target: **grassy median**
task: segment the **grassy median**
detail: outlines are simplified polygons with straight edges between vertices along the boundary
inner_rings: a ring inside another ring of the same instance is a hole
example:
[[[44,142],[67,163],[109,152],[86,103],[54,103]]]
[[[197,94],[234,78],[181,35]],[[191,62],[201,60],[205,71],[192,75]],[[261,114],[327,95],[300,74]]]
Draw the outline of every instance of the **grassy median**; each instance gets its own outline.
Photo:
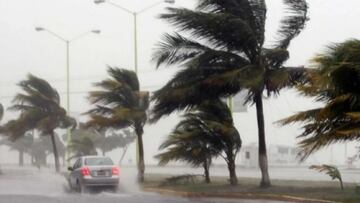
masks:
[[[161,190],[174,191],[185,194],[190,194],[190,196],[229,197],[240,197],[251,194],[252,197],[256,198],[257,194],[260,198],[264,195],[269,195],[290,196],[309,199],[317,199],[348,203],[360,203],[360,191],[356,192],[356,185],[345,183],[345,188],[342,192],[337,181],[308,181],[286,180],[272,180],[273,186],[267,189],[261,189],[258,187],[259,179],[251,178],[239,178],[239,185],[235,186],[230,186],[227,179],[223,177],[212,177],[212,184],[205,184],[203,179],[200,177],[195,178],[194,181],[172,182],[165,181],[172,176],[169,175],[147,174],[145,183],[143,185],[144,190],[154,189]],[[278,199],[275,196],[274,199]]]

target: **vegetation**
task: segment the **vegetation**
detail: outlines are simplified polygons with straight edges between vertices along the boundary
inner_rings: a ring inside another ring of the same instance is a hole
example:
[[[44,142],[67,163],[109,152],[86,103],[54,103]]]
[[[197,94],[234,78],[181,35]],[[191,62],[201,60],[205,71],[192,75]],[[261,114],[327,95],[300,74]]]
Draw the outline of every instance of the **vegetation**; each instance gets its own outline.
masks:
[[[230,182],[233,186],[237,184],[236,168],[235,161],[236,155],[240,149],[241,145],[241,140],[238,132],[234,126],[231,112],[224,102],[217,100],[212,101],[206,101],[204,102],[192,111],[185,114],[184,118],[177,126],[173,132],[165,142],[161,145],[160,149],[168,149],[163,153],[162,153],[157,156],[160,160],[160,164],[165,164],[171,161],[185,161],[194,166],[198,166],[203,165],[205,173],[206,181],[208,184],[210,181],[209,172],[209,168],[212,158],[220,156],[224,158],[228,166],[229,172]]]
[[[77,157],[83,155],[97,155],[97,148],[101,151],[104,157],[108,151],[109,152],[118,148],[123,148],[123,153],[122,157],[124,156],[127,150],[128,145],[133,142],[136,138],[136,136],[132,135],[128,130],[124,130],[123,133],[117,132],[112,131],[109,135],[105,132],[109,130],[103,129],[98,130],[91,128],[84,128],[85,126],[80,125],[80,128],[76,129],[72,131],[72,139],[70,144],[68,147],[73,154],[72,158],[73,157]]]
[[[325,172],[327,174],[334,180],[336,179],[339,180],[341,188],[341,190],[344,190],[344,188],[341,174],[337,167],[328,165],[323,164],[325,165],[314,165],[310,166],[310,169],[312,169],[316,170],[320,172]]]
[[[138,146],[138,180],[143,183],[144,179],[144,173],[145,169],[143,141],[142,137],[144,132],[143,128],[147,120],[147,114],[146,112],[149,107],[149,92],[141,91],[138,78],[135,72],[123,69],[108,67],[108,73],[111,77],[107,79],[94,85],[101,90],[91,92],[89,98],[92,104],[96,106],[88,112],[91,120],[87,124],[87,125],[96,129],[102,128],[121,129],[129,127],[133,127],[137,136]]]
[[[14,150],[19,152],[18,161],[19,166],[22,167],[24,166],[24,154],[26,153],[31,154],[31,150],[33,142],[34,142],[32,134],[26,134],[26,135],[13,142],[7,139],[4,139],[0,141],[0,145],[5,145],[11,148],[10,149],[10,150]]]
[[[299,199],[315,199],[346,203],[356,203],[360,202],[360,194],[355,192],[356,183],[345,183],[344,191],[339,190],[337,185],[335,186],[333,181],[316,181],[294,180],[271,180],[274,187],[263,189],[258,187],[259,178],[248,178],[240,177],[239,180],[240,184],[236,186],[229,186],[227,178],[223,177],[212,177],[212,184],[205,184],[202,179],[197,178],[189,184],[181,182],[169,182],[168,179],[174,176],[167,174],[147,174],[145,183],[142,186],[145,191],[158,192],[162,194],[166,194],[166,191],[175,191],[168,194],[176,195],[176,194],[185,196],[189,198],[195,197],[216,198],[249,199],[254,199],[293,202],[319,202],[317,201],[302,201]],[[291,197],[297,197],[291,199]]]
[[[19,116],[16,120],[12,120],[4,125],[4,131],[11,141],[15,141],[21,137],[25,136],[26,132],[35,129],[39,130],[43,136],[50,136],[54,155],[56,172],[60,172],[60,166],[59,157],[54,130],[59,127],[62,128],[67,128],[72,125],[75,126],[75,120],[67,116],[65,109],[60,106],[60,97],[58,93],[47,81],[32,75],[28,75],[27,79],[20,82],[19,86],[23,91],[25,93],[18,93],[15,97],[13,101],[15,104],[9,109],[11,110],[20,112]]]
[[[301,112],[281,121],[283,125],[298,122],[303,123],[303,133],[297,137],[301,139],[300,146],[302,150],[301,154],[304,159],[314,152],[333,143],[345,142],[349,141],[360,140],[360,53],[360,40],[350,40],[343,43],[334,44],[328,47],[327,51],[323,54],[319,55],[313,59],[314,65],[316,68],[308,73],[308,79],[306,83],[298,87],[299,91],[306,96],[313,97],[318,101],[323,102],[325,106]]]
[[[212,160],[212,156],[216,156],[217,153],[210,149],[210,146],[208,146],[207,140],[202,139],[198,134],[202,132],[194,132],[200,129],[190,129],[189,130],[190,126],[184,126],[178,125],[174,131],[160,147],[159,150],[166,150],[165,152],[161,153],[156,156],[159,160],[159,165],[165,165],[171,161],[184,161],[190,164],[194,167],[203,166],[204,170],[205,183],[211,183],[209,170]],[[188,123],[184,125],[189,125]]]
[[[0,102],[0,120],[2,120],[4,113],[4,109],[2,104]]]
[[[241,91],[248,91],[247,102],[256,105],[257,113],[259,148],[259,163],[262,174],[261,187],[267,187],[271,185],[268,171],[263,106],[263,95],[265,91],[268,96],[278,94],[282,88],[292,86],[303,79],[304,71],[303,67],[287,67],[283,65],[289,58],[288,48],[292,40],[302,31],[308,18],[307,13],[308,6],[305,0],[284,0],[290,15],[282,19],[276,42],[269,47],[264,47],[265,37],[266,5],[264,0],[238,0],[230,1],[208,0],[198,0],[198,4],[195,10],[183,8],[169,8],[166,14],[161,15],[161,18],[172,24],[183,33],[166,34],[154,54],[154,60],[158,66],[174,66],[179,65],[183,68],[162,88],[154,93],[152,100],[155,105],[152,111],[151,121],[155,122],[164,116],[180,110],[196,107],[206,100],[212,100],[233,95]],[[184,36],[185,35],[191,34],[191,39]]]

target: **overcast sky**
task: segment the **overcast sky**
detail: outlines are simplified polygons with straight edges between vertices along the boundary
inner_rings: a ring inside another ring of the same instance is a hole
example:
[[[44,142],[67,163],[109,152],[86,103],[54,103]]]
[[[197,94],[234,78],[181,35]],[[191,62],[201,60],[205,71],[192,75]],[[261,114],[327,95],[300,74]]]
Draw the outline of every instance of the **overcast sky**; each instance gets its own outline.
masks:
[[[93,29],[101,29],[101,35],[92,34],[73,42],[70,47],[71,81],[71,112],[75,117],[89,108],[85,95],[90,89],[92,83],[103,79],[106,75],[106,65],[133,69],[133,29],[132,16],[108,4],[96,5],[90,0],[0,0],[0,65],[1,69],[0,80],[0,102],[8,106],[11,99],[18,89],[15,84],[25,78],[26,74],[31,73],[46,79],[62,93],[62,100],[65,101],[65,44],[47,33],[34,31],[36,26],[42,26],[68,39]],[[294,40],[290,47],[291,55],[288,65],[308,65],[309,59],[323,50],[325,46],[332,42],[340,42],[350,38],[360,38],[360,27],[357,22],[360,17],[360,0],[309,0],[310,10],[310,19],[304,32]],[[174,31],[172,27],[156,18],[166,5],[162,4],[140,15],[138,22],[139,40],[139,76],[144,89],[153,90],[158,88],[168,80],[175,69],[161,69],[156,71],[154,65],[150,61],[152,50],[162,33]],[[270,144],[295,145],[295,136],[299,131],[297,126],[278,128],[273,122],[300,110],[304,110],[316,106],[312,100],[302,98],[292,91],[286,91],[278,98],[268,100],[265,104],[267,139]],[[161,121],[158,125],[145,127],[145,141],[146,159],[153,163],[152,158],[161,142],[174,126],[178,120],[178,116],[173,116]],[[245,144],[257,141],[256,121],[254,108],[250,107],[246,113],[235,114],[236,123]],[[267,44],[271,44],[274,40],[279,21],[284,13],[282,0],[268,0]],[[139,10],[158,1],[150,0],[113,0],[113,2],[133,10]],[[334,159],[338,162],[343,162],[344,154],[344,145],[337,145],[334,150]],[[177,0],[175,6],[179,6],[193,8],[195,0]],[[317,155],[314,159],[330,159],[329,149]],[[15,115],[6,114],[5,121]],[[354,151],[350,148],[349,155]]]

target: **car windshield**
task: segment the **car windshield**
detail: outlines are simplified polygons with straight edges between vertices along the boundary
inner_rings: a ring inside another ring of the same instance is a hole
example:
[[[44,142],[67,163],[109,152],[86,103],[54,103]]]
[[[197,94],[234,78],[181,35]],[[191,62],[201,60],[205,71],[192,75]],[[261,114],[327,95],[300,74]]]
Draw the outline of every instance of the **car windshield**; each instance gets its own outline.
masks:
[[[109,158],[96,157],[94,158],[86,158],[85,161],[85,165],[90,166],[94,166],[109,165],[113,165],[113,163],[111,159]]]

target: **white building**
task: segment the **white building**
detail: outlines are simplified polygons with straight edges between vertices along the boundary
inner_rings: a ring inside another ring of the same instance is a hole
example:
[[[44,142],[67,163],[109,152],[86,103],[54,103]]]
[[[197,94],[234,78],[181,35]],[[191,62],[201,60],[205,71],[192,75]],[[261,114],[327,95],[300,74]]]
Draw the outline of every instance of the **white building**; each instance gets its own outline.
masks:
[[[294,147],[287,146],[281,145],[270,145],[267,150],[268,156],[268,160],[269,166],[293,166],[298,165],[297,155],[298,153],[298,149]],[[252,144],[243,146],[241,149],[239,156],[239,161],[240,165],[246,167],[257,168],[258,166],[258,148],[257,144],[253,143]]]

